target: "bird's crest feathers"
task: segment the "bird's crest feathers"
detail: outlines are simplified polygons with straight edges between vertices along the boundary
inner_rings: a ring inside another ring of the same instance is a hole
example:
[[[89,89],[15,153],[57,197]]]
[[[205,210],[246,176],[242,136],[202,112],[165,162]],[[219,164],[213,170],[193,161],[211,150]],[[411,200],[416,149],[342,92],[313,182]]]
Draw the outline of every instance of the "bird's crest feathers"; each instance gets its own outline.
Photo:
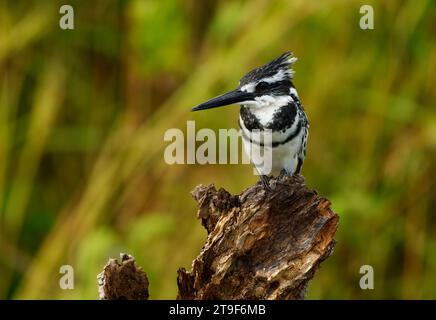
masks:
[[[250,83],[255,83],[261,81],[270,82],[270,83],[278,81],[291,80],[293,76],[294,72],[292,68],[293,63],[298,59],[293,56],[293,52],[285,52],[280,56],[266,64],[251,71],[244,76],[240,81],[240,85],[243,86]]]

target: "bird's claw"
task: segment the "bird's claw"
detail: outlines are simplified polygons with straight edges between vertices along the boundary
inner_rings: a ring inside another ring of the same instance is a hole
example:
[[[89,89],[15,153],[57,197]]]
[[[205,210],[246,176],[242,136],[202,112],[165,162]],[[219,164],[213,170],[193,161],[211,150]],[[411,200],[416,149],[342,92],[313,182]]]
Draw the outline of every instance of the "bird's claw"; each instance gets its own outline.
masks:
[[[260,176],[261,180],[263,186],[266,191],[271,191],[271,188],[269,184],[269,179],[266,175],[262,175]]]
[[[289,173],[284,169],[283,168],[280,172],[279,177],[281,178],[282,177],[289,176]]]

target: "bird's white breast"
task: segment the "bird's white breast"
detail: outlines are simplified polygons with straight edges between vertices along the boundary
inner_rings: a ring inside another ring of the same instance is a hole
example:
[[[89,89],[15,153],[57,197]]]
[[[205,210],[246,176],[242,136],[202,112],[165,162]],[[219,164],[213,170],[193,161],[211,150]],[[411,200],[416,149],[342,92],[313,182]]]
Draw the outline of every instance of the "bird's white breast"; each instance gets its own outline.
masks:
[[[275,176],[279,175],[282,169],[284,169],[291,174],[295,173],[298,163],[298,154],[300,150],[304,133],[302,129],[295,138],[283,144],[280,144],[274,147],[270,146],[262,146],[256,143],[251,143],[247,135],[242,135],[243,139],[244,151],[259,173],[263,175],[271,175]],[[271,163],[266,165],[265,161],[266,157],[265,156],[266,152],[270,152],[271,156]],[[241,130],[245,132],[241,125]]]
[[[260,146],[259,142],[265,144],[265,132],[261,131],[260,135],[256,135],[247,129],[241,116],[239,120],[243,138],[244,149],[247,155],[255,166],[260,174],[277,176],[284,169],[291,174],[295,172],[298,165],[298,154],[300,151],[304,133],[302,129],[294,138],[289,141],[282,143],[299,129],[300,116],[298,111],[291,126],[287,129],[276,131],[269,130],[272,142],[278,144],[275,146]],[[258,120],[263,127],[268,127],[268,125],[273,119],[275,113],[279,111],[281,107],[288,105],[293,100],[291,96],[270,96],[266,95],[264,96],[256,97],[252,103],[249,104],[243,103]],[[265,156],[265,151],[271,152],[271,163],[269,166],[264,164]],[[291,93],[297,95],[295,88]]]

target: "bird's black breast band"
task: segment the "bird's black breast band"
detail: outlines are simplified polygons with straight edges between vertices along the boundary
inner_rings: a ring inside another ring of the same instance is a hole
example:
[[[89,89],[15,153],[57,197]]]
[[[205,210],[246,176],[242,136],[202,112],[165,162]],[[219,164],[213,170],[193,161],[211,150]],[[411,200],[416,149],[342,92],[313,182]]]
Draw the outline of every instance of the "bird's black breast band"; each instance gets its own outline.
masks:
[[[282,141],[274,142],[273,140],[272,145],[273,148],[286,143],[292,140],[301,132],[302,126],[301,122],[299,121],[296,129],[294,132],[290,133],[288,137]],[[261,142],[254,141],[249,137],[248,137],[242,128],[242,127],[241,123],[239,123],[241,130],[242,136],[246,139],[250,141],[250,143],[253,143],[263,147],[265,143]]]

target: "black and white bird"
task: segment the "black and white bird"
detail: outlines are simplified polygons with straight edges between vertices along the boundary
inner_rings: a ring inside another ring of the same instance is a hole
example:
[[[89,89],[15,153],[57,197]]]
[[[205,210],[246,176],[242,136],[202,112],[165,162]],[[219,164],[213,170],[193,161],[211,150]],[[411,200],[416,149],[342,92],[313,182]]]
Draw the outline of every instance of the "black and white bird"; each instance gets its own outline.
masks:
[[[241,78],[239,86],[234,90],[211,99],[193,108],[193,111],[203,110],[238,103],[240,107],[239,123],[242,134],[244,149],[248,152],[254,148],[261,149],[270,148],[272,156],[272,164],[269,172],[263,172],[262,167],[257,165],[256,159],[249,158],[259,172],[264,187],[269,189],[269,176],[277,176],[282,174],[291,175],[299,173],[306,155],[306,151],[309,123],[297,92],[292,82],[294,72],[292,66],[297,59],[290,52],[286,52],[277,58],[262,66],[251,71]],[[272,143],[268,145],[252,138],[253,131],[267,132],[271,134]]]

